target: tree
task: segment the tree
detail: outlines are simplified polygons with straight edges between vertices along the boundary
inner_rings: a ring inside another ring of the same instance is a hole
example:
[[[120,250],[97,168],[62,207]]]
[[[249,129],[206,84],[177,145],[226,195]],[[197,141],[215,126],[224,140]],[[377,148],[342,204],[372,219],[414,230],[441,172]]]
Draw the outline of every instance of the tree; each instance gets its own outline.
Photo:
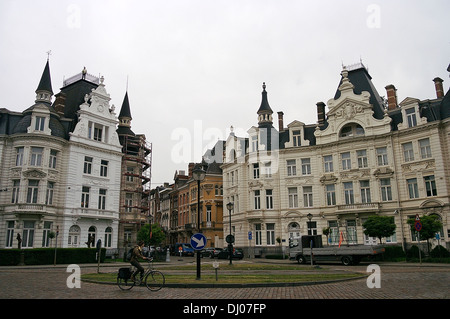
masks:
[[[146,246],[157,245],[164,241],[165,237],[165,235],[161,228],[158,224],[145,224],[139,231],[137,235],[137,239],[138,241],[143,240]],[[150,226],[151,228],[151,232],[152,234],[150,239]]]
[[[377,237],[381,243],[381,239],[384,237],[388,237],[392,236],[395,232],[396,226],[394,221],[394,217],[390,216],[371,216],[362,225],[365,229],[363,233],[371,237]]]
[[[430,252],[430,244],[429,239],[434,238],[437,232],[439,232],[442,228],[442,223],[440,220],[439,216],[433,214],[431,215],[427,215],[420,217],[420,221],[422,225],[422,229],[420,231],[420,239],[423,240],[427,240],[428,252]],[[416,231],[415,228],[415,218],[411,218],[407,220],[407,222],[410,226],[412,231]]]
[[[329,242],[328,236],[330,235],[331,229],[330,227],[325,227],[327,228],[323,228],[322,231],[323,235],[325,235],[327,239],[327,244],[328,246]]]

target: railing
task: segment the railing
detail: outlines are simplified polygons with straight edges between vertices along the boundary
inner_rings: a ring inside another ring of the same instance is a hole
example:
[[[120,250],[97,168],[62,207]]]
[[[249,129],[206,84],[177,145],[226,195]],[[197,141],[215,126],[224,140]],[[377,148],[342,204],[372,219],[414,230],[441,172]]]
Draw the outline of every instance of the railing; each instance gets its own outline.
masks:
[[[119,219],[119,212],[107,210],[94,209],[86,208],[78,208],[72,210],[73,215],[81,217],[93,218],[106,219]]]
[[[73,76],[63,81],[63,85],[64,87],[77,81],[82,79],[83,77],[82,73],[80,71],[80,73]],[[97,84],[99,84],[99,78],[90,74],[86,74],[85,76],[85,80]]]
[[[358,203],[352,204],[338,205],[338,211],[358,210],[376,210],[380,208],[380,203],[376,202],[378,203]]]

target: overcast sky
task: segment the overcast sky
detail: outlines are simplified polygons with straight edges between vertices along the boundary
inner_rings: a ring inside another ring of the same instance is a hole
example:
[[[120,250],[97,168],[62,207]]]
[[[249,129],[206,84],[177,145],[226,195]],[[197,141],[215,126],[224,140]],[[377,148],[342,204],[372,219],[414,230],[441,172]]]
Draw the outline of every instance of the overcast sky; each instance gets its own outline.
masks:
[[[0,66],[1,108],[22,112],[34,103],[36,89],[47,59],[47,51],[51,50],[50,63],[53,91],[58,93],[64,79],[79,73],[85,65],[90,74],[104,76],[106,87],[119,114],[127,84],[132,116],[132,131],[145,135],[153,146],[152,187],[173,181],[175,170],[186,170],[190,161],[198,162],[206,149],[213,146],[218,138],[226,139],[232,124],[238,136],[244,136],[250,127],[257,124],[257,112],[261,99],[262,83],[266,82],[269,102],[274,112],[274,126],[278,128],[276,112],[283,111],[285,126],[296,119],[310,125],[317,121],[316,102],[326,102],[333,97],[339,83],[342,66],[362,62],[367,66],[380,95],[386,95],[384,87],[394,83],[400,101],[409,96],[421,99],[435,98],[433,78],[442,77],[446,93],[450,83],[449,74],[446,70],[450,62],[450,0],[410,1],[359,1],[241,0],[73,1],[0,0]]]

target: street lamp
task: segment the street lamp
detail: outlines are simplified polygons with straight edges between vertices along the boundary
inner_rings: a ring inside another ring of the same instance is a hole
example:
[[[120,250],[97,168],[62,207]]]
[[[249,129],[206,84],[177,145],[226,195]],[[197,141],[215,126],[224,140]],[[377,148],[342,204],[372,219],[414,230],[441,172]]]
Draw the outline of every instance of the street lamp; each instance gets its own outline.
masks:
[[[201,167],[198,167],[193,170],[193,177],[197,182],[197,227],[199,234],[200,232],[200,182],[204,180],[206,173]],[[200,250],[197,250],[197,278],[195,279],[200,280],[201,278],[201,273],[200,254]]]
[[[232,265],[232,248],[233,250],[232,241],[233,243],[232,238],[231,219],[231,211],[233,210],[234,204],[233,202],[230,202],[226,205],[229,212],[229,225],[230,231],[228,243],[229,255],[229,264]]]

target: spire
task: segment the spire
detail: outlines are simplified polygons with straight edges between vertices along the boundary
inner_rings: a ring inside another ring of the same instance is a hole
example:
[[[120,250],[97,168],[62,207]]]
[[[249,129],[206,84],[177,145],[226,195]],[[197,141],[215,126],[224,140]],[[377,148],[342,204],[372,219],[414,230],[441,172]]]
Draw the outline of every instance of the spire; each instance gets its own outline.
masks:
[[[118,118],[119,119],[119,123],[117,131],[119,138],[122,136],[135,136],[134,132],[131,129],[131,122],[132,118],[130,108],[128,96],[128,92],[126,92],[122,105]]]
[[[35,92],[36,94],[36,103],[39,102],[51,103],[51,98],[53,94],[51,82],[50,72],[49,65],[49,59],[47,59],[47,62],[42,75],[38,86]]]
[[[259,127],[264,126],[272,126],[273,122],[272,121],[272,116],[273,112],[268,102],[267,96],[266,85],[264,81],[263,84],[262,99],[260,107],[257,113],[258,115],[258,121]]]

